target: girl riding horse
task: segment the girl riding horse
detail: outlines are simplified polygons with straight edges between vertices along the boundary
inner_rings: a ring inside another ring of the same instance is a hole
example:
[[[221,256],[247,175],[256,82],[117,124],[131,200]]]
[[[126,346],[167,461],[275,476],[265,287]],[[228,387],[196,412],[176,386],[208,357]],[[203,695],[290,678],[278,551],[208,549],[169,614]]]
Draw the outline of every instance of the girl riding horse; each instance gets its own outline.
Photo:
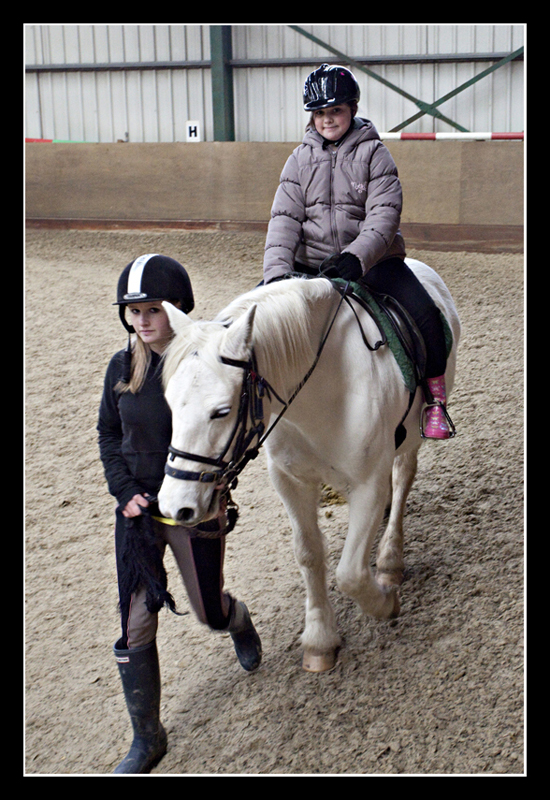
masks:
[[[295,149],[284,167],[274,201],[266,240],[264,262],[264,282],[269,283],[292,271],[315,275],[321,270],[325,275],[363,283],[367,288],[394,298],[409,312],[423,335],[427,350],[426,377],[428,401],[423,435],[427,438],[446,439],[451,435],[444,409],[446,398],[445,376],[446,348],[444,331],[439,312],[430,296],[405,263],[405,245],[399,227],[402,205],[402,192],[396,165],[371,121],[357,117],[360,90],[354,75],[342,66],[324,64],[306,79],[303,97],[304,107],[311,115],[302,144]]]

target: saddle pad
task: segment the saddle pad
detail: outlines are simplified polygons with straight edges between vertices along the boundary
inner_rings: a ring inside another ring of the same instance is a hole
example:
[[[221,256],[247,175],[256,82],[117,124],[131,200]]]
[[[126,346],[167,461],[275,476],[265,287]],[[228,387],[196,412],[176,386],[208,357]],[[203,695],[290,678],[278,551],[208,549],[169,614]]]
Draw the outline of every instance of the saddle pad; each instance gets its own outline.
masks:
[[[365,286],[351,281],[350,285],[353,294],[357,295],[363,302],[367,304],[372,313],[374,318],[387,339],[388,344],[401,371],[405,385],[410,393],[414,393],[418,385],[414,364],[402,344],[393,326],[377,301]],[[444,315],[440,312],[443,325],[447,352],[448,357],[452,347],[452,333],[449,325]],[[338,278],[333,281],[346,285],[347,281]]]

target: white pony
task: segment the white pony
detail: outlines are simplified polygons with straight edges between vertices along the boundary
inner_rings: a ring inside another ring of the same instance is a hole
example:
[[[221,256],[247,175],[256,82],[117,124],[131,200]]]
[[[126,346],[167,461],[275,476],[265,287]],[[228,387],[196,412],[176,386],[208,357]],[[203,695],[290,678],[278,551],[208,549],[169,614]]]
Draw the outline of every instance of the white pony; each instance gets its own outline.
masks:
[[[381,338],[379,328],[368,313],[354,305],[358,320],[326,278],[288,280],[257,288],[236,299],[211,322],[195,322],[169,304],[165,304],[175,336],[166,353],[164,373],[167,400],[173,415],[172,451],[158,499],[161,513],[191,527],[216,515],[227,481],[222,469],[235,455],[235,442],[252,426],[248,418],[238,423],[246,375],[262,379],[254,385],[254,394],[267,384],[262,404],[266,422],[265,446],[270,477],[286,509],[292,526],[295,553],[306,586],[306,613],[302,641],[304,670],[321,671],[333,668],[341,641],[327,590],[324,543],[317,519],[321,484],[328,485],[346,496],[349,506],[348,532],[336,573],[339,590],[354,599],[365,614],[386,619],[399,613],[398,589],[403,577],[403,517],[407,496],[415,476],[418,450],[421,444],[420,419],[423,397],[419,388],[409,411],[410,393],[388,345],[371,352],[365,345],[363,335],[373,344]],[[454,336],[446,373],[448,395],[452,389],[461,324],[449,292],[440,277],[424,263],[407,259],[408,264],[442,311]],[[370,554],[391,493],[390,517],[378,549],[375,575],[370,568]],[[406,438],[396,451],[395,431],[405,416]],[[250,433],[256,444],[262,429]],[[316,365],[320,343],[327,337]]]

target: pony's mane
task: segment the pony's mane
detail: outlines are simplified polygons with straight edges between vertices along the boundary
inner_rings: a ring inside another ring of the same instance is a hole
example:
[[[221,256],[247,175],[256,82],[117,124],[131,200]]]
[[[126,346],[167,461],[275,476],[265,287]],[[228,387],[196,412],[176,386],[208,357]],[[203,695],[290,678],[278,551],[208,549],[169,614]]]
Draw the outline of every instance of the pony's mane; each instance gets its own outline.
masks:
[[[210,367],[215,370],[220,369],[219,351],[220,341],[225,331],[225,326],[209,321],[198,321],[186,328],[184,333],[180,333],[175,335],[166,349],[163,358],[163,383],[165,390],[170,379],[183,359],[191,355],[198,354],[207,361]]]
[[[256,288],[236,298],[210,322],[198,321],[182,334],[175,336],[165,353],[164,380],[166,384],[182,359],[191,354],[198,353],[215,370],[220,368],[219,356],[225,329],[253,305],[257,305],[254,323],[254,347],[258,360],[271,380],[276,381],[283,375],[299,379],[305,363],[311,363],[316,355],[317,342],[312,342],[310,334],[311,310],[317,300],[328,297],[333,291],[329,281],[292,279]]]
[[[227,324],[241,316],[253,303],[257,306],[254,323],[254,347],[258,360],[266,374],[274,382],[282,381],[286,378],[297,381],[303,377],[304,364],[311,364],[316,354],[318,342],[311,340],[311,313],[316,300],[332,295],[333,289],[327,280],[291,279],[259,287],[235,299],[221,312],[217,315],[216,320]]]

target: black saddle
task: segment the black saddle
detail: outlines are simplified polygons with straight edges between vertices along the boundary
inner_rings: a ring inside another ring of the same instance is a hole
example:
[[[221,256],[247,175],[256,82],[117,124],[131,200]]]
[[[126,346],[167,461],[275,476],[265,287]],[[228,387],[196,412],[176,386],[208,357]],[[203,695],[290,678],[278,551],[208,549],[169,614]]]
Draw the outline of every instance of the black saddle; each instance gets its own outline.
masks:
[[[395,445],[397,449],[406,437],[405,420],[412,406],[417,388],[421,385],[425,396],[431,395],[425,377],[427,354],[426,342],[413,318],[403,306],[393,297],[376,292],[360,283],[352,283],[337,279],[331,279],[332,284],[340,293],[353,298],[376,322],[382,338],[374,346],[370,345],[361,329],[364,341],[369,349],[374,350],[387,343],[396,355],[396,339],[399,344],[407,362],[407,369],[403,372],[408,374],[409,400],[408,407],[402,420],[395,432]]]
[[[382,311],[386,316],[407,355],[414,366],[418,385],[424,382],[427,357],[427,349],[425,341],[415,321],[405,308],[394,298],[385,294],[380,294],[369,289],[370,294],[374,297]]]

